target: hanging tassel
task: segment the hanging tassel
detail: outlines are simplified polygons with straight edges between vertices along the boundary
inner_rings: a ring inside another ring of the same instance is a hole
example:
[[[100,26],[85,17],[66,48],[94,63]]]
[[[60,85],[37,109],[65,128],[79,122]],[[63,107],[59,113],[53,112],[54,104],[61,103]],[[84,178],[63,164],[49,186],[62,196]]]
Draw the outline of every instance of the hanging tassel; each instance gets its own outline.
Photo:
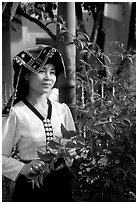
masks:
[[[19,84],[19,80],[22,69],[22,66],[19,70],[18,78],[17,79],[17,83],[14,91],[8,102],[2,111],[2,116],[4,117],[9,115],[11,110],[12,105],[13,107],[14,100],[16,99],[18,84]]]

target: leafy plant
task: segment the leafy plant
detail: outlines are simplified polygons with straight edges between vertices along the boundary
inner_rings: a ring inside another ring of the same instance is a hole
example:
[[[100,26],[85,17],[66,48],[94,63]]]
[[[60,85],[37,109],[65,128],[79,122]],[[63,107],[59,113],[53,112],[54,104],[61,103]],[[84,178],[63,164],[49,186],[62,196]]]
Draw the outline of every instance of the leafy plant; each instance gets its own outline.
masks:
[[[95,201],[118,202],[135,201],[136,197],[135,195],[136,181],[135,169],[136,161],[136,152],[135,145],[136,129],[135,84],[135,75],[133,72],[135,69],[135,53],[131,54],[125,50],[121,44],[116,42],[111,44],[111,49],[108,56],[98,50],[95,54],[93,50],[87,53],[88,49],[82,50],[80,54],[81,60],[81,65],[77,74],[77,126],[81,136],[85,139],[85,144],[88,144],[87,148],[88,152],[87,158],[80,158],[75,161],[72,168],[78,176],[77,182],[74,185],[74,196],[77,201]],[[107,75],[108,76],[100,78],[97,71],[102,67],[106,67]],[[105,66],[102,62],[99,62],[99,56],[103,55],[107,60],[108,58],[109,66]],[[115,61],[114,62],[110,59],[111,55],[115,57]],[[87,62],[84,58],[83,53],[87,54]]]
[[[73,160],[76,156],[77,155],[76,151],[82,152],[80,150],[85,148],[85,141],[74,131],[67,131],[67,130],[62,124],[61,126],[61,130],[63,137],[63,138],[56,137],[56,141],[52,141],[48,144],[47,148],[47,152],[44,154],[38,151],[38,155],[42,161],[46,163],[44,170],[38,174],[33,175],[29,175],[28,178],[32,183],[33,189],[35,184],[36,186],[40,187],[42,184],[43,186],[43,181],[46,177],[51,171],[55,171],[60,169],[64,167],[65,166],[67,166],[70,171],[72,170],[69,168],[72,164]]]

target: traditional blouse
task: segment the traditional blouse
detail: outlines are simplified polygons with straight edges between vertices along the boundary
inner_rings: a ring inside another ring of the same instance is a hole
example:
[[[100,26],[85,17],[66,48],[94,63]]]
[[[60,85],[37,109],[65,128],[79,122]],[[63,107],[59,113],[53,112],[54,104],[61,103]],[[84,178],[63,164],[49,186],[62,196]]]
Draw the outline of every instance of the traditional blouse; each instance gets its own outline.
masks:
[[[10,115],[7,117],[3,117],[2,122],[2,126],[3,132],[2,155],[3,175],[9,178],[14,181],[15,181],[20,171],[25,164],[17,159],[11,157],[11,153],[14,146],[17,145],[18,147],[19,155],[21,160],[28,160],[39,159],[37,151],[44,153],[46,152],[46,137],[44,125],[42,120],[22,101],[21,101],[12,107]],[[61,123],[65,126],[67,130],[74,130],[75,132],[75,127],[71,112],[69,108],[65,103],[60,103],[52,100],[51,122],[53,130],[53,141],[58,137],[62,138],[61,127]]]

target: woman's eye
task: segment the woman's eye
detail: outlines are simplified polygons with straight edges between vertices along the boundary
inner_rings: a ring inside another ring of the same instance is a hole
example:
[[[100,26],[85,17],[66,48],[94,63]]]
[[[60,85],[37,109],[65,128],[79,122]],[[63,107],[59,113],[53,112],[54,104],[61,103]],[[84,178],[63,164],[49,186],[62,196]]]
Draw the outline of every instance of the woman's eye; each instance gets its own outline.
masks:
[[[47,71],[43,69],[39,71],[40,74],[47,73],[54,75],[53,74],[55,75],[56,73],[57,72],[53,69]]]
[[[44,73],[45,71],[44,70],[40,70],[39,73]]]
[[[49,73],[53,74],[56,74],[55,70],[54,70]]]

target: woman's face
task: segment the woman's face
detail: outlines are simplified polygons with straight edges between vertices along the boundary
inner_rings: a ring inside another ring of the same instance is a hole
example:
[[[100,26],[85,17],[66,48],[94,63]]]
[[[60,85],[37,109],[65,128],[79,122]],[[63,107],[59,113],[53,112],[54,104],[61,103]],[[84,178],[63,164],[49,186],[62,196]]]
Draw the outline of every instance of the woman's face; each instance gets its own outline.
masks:
[[[46,64],[38,73],[31,73],[29,79],[29,91],[37,92],[37,94],[44,94],[44,93],[48,94],[50,92],[54,85],[56,81],[55,66],[53,64],[49,63],[50,64]]]

